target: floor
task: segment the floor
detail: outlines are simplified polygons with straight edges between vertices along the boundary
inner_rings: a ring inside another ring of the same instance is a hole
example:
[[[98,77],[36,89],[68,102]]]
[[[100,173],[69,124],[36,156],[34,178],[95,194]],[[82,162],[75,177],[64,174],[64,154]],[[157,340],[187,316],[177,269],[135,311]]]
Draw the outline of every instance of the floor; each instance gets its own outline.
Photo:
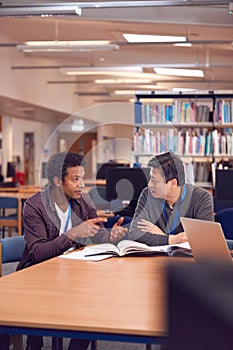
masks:
[[[131,343],[120,342],[102,341],[97,341],[97,349],[95,350],[146,350],[146,346],[145,344]],[[44,337],[44,345],[43,350],[51,350],[51,338],[49,337]],[[69,343],[69,339],[65,338],[64,340],[63,338],[63,350],[68,350]],[[158,350],[160,349],[160,345],[152,345],[151,350]],[[25,336],[24,339],[24,343],[25,345],[26,338]],[[90,350],[92,346],[89,346],[88,350]]]

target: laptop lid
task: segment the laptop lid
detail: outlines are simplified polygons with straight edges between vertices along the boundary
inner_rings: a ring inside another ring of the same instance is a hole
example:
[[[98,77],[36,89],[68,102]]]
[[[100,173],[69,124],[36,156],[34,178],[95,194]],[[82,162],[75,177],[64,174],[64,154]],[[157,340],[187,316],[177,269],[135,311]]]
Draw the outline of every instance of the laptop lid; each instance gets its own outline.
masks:
[[[227,245],[220,223],[188,218],[184,217],[180,218],[185,232],[189,241],[190,245],[194,258],[197,262],[215,265],[224,264],[232,264],[232,260],[230,252]]]

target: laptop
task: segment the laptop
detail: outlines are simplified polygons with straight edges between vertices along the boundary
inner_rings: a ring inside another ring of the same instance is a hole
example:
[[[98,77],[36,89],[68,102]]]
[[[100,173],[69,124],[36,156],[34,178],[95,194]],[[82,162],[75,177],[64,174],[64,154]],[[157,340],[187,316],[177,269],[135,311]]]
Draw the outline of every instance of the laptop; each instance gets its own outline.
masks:
[[[233,262],[222,228],[220,223],[188,218],[182,216],[180,219],[187,236],[192,252],[194,258],[196,262],[214,265],[227,264],[233,264]]]

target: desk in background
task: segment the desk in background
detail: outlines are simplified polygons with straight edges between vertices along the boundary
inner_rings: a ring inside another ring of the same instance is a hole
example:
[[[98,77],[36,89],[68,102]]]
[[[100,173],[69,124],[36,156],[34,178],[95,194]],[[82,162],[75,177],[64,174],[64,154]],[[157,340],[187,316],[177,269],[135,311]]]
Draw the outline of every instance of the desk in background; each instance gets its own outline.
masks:
[[[86,337],[90,339],[102,339],[116,341],[123,341],[143,343],[162,343],[167,335],[166,314],[166,302],[167,296],[165,278],[165,266],[169,258],[155,256],[157,257],[139,257],[113,258],[98,262],[74,260],[55,258],[9,275],[0,279],[0,333],[38,334],[56,337]]]
[[[7,188],[0,188],[0,196],[5,197],[17,197],[18,199],[18,228],[17,226],[18,235],[22,235],[22,209],[23,201],[25,200],[35,193],[39,191],[40,191],[40,187],[34,186],[21,186],[23,187]]]

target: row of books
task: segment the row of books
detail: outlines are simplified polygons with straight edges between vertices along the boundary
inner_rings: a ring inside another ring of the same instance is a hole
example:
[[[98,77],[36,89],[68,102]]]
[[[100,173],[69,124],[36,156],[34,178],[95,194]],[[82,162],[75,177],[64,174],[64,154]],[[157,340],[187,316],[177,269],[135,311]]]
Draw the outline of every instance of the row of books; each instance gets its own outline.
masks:
[[[172,128],[165,130],[157,130],[154,132],[148,129],[144,129],[136,128],[134,136],[134,151],[135,155],[146,154],[144,155],[161,153],[171,151],[180,155],[191,156],[189,155],[202,156],[210,156],[214,155],[233,156],[233,131],[223,134],[222,134],[216,130],[209,131],[205,128],[201,129],[197,128],[195,129],[179,130]]]
[[[211,167],[210,163],[206,162],[194,162],[193,165],[194,181],[195,183],[200,182],[211,182],[212,180],[212,176]]]
[[[139,101],[135,102],[135,123],[158,124],[172,123],[177,124],[187,123],[208,122],[214,122],[223,124],[226,123],[233,123],[233,100],[217,100],[215,112],[211,111],[210,105],[206,104],[201,104],[199,105],[191,101],[186,102],[178,99],[169,104],[163,103],[157,103],[152,101],[149,103],[145,104]]]
[[[217,123],[223,123],[221,124],[228,123],[232,123],[233,121],[233,100],[217,100],[216,104],[216,108],[214,116],[214,121]]]

